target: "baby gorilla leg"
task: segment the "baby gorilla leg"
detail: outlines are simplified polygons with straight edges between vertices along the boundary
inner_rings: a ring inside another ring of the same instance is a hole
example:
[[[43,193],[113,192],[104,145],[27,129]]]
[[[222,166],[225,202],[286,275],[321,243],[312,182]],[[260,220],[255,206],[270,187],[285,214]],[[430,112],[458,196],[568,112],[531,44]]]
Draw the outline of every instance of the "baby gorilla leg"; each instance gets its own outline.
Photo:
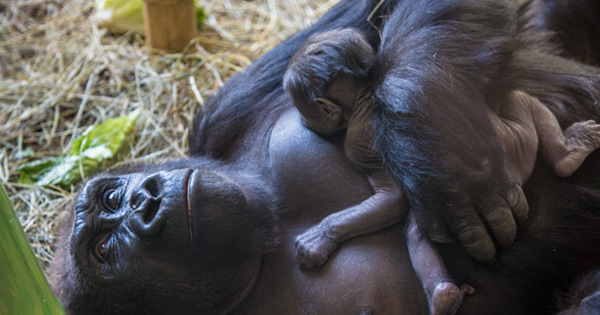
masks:
[[[410,211],[406,230],[406,238],[409,252],[413,267],[419,277],[426,292],[428,299],[430,314],[435,315],[448,315],[455,314],[461,305],[465,294],[472,294],[475,292],[474,288],[467,284],[463,284],[459,288],[449,277],[443,261],[439,253],[432,243],[420,230],[417,225],[412,211]]]
[[[600,147],[600,124],[598,124],[593,120],[589,120],[584,122],[578,122],[573,124],[567,128],[564,134],[564,144],[566,152],[563,157],[554,163],[554,170],[556,174],[562,177],[566,177],[572,175],[581,165],[587,156],[595,150]]]
[[[527,102],[531,109],[535,126],[539,139],[540,147],[542,154],[552,167],[557,175],[563,177],[567,177],[573,174],[581,165],[587,156],[600,146],[600,125],[593,120],[574,123],[563,132],[554,114],[536,98],[530,96],[521,92],[521,97],[527,98]]]

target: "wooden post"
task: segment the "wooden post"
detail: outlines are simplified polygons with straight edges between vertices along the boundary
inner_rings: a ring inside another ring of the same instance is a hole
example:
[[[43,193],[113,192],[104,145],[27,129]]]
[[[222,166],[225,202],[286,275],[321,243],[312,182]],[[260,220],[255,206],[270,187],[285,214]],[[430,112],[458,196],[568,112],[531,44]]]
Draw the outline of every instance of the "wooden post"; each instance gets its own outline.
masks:
[[[196,37],[197,29],[196,13],[194,4],[194,0],[144,0],[143,5],[144,21],[147,45],[151,48],[175,52],[179,52],[183,50],[192,38]]]

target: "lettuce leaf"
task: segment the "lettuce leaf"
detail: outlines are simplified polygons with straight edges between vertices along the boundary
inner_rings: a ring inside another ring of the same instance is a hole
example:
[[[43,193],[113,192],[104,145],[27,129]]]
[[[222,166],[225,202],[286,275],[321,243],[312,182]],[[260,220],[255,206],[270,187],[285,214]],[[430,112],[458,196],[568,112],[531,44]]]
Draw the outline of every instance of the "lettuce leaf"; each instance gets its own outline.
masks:
[[[100,168],[104,162],[112,158],[122,145],[135,124],[139,113],[137,110],[128,115],[109,119],[103,123],[89,128],[82,135],[74,141],[68,154],[62,156],[43,159],[29,162],[24,164],[19,167],[20,175],[19,182],[39,186],[57,185],[64,186],[68,186],[79,181],[87,174],[89,174]]]

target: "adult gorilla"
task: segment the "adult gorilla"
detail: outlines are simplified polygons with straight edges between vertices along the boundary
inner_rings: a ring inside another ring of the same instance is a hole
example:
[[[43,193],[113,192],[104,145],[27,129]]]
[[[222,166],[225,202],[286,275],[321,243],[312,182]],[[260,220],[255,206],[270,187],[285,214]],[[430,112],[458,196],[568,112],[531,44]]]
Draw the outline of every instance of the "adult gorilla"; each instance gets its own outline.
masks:
[[[274,314],[427,314],[427,302],[408,258],[401,225],[345,242],[324,267],[312,271],[295,265],[294,238],[327,215],[366,199],[372,192],[364,176],[352,168],[341,151],[343,135],[324,139],[305,129],[281,86],[282,75],[291,56],[310,34],[337,28],[353,27],[363,30],[373,47],[379,46],[379,33],[365,21],[379,0],[348,1],[338,4],[313,26],[282,43],[243,72],[232,78],[210,102],[207,111],[196,116],[190,140],[192,159],[154,166],[138,166],[115,173],[101,175],[88,182],[78,198],[72,218],[64,226],[55,256],[51,281],[54,291],[69,313],[83,314],[106,313],[126,314],[167,313],[214,314],[229,313]],[[472,259],[460,244],[439,246],[454,280],[470,282],[478,292],[466,299],[459,312],[473,314],[542,314],[556,311],[554,302],[557,290],[567,289],[573,279],[597,266],[599,257],[600,225],[600,156],[594,153],[573,177],[560,180],[540,162],[525,188],[530,207],[528,224],[522,227],[512,248],[500,254],[494,265],[483,265]],[[522,88],[549,104],[562,124],[593,118],[600,119],[592,97],[598,95],[592,81],[595,70],[536,50],[523,49],[518,65],[531,64],[523,74],[518,66],[508,72],[523,82]],[[392,15],[397,2],[387,0],[379,10],[381,15]],[[385,25],[377,18],[374,23],[385,30],[399,25]],[[524,80],[533,75],[540,80]]]

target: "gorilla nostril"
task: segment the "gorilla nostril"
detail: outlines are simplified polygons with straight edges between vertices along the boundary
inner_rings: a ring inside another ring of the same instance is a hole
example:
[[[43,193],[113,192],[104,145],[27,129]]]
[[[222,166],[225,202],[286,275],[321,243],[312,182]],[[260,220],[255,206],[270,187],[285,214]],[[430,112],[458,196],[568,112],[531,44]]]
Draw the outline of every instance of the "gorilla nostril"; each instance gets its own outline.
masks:
[[[155,174],[144,179],[139,185],[130,201],[130,206],[131,210],[138,212],[139,217],[144,224],[150,224],[159,211],[163,194],[163,186],[160,177]]]
[[[162,183],[158,177],[157,176],[153,176],[148,178],[142,183],[142,188],[146,190],[150,195],[151,196],[155,198],[159,198],[162,192]]]
[[[148,203],[142,213],[141,217],[142,221],[146,224],[150,223],[154,218],[158,212],[159,208],[160,210],[161,199],[152,197],[147,200],[147,204]]]

